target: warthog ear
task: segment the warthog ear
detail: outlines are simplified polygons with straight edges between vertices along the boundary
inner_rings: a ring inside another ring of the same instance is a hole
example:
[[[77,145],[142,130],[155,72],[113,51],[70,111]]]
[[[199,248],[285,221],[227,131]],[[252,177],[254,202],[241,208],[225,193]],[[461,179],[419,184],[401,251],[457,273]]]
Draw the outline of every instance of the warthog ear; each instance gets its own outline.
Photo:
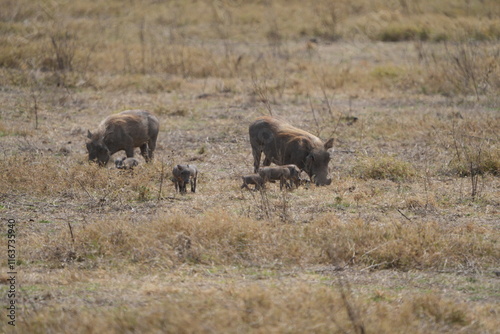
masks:
[[[327,150],[333,147],[333,145],[334,139],[332,138],[330,138],[324,145],[325,150]]]
[[[182,165],[178,164],[177,167],[179,170],[183,170],[183,169]]]
[[[89,139],[92,138],[92,133],[88,130],[87,136]]]

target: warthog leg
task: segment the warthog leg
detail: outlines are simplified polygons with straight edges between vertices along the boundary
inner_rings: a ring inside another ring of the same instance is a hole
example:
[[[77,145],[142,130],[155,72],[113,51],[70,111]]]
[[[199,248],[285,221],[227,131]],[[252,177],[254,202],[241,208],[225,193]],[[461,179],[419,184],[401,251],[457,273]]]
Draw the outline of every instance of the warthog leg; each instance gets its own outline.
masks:
[[[147,142],[146,144],[141,145],[140,148],[141,154],[144,158],[146,162],[149,162],[149,155],[150,155],[148,151],[149,151]]]
[[[254,160],[254,173],[257,173],[258,169],[259,169],[261,157],[262,151],[261,149],[252,148],[252,153]]]

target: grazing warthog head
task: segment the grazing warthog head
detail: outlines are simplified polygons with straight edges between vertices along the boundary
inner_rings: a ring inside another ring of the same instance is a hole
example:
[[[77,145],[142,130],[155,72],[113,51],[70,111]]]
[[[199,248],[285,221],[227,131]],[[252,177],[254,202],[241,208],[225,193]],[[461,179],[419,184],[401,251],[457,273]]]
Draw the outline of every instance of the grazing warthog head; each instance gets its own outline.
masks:
[[[111,155],[109,150],[105,144],[104,145],[103,139],[98,137],[99,136],[94,135],[88,130],[87,136],[89,140],[86,143],[86,145],[90,161],[98,162],[99,166],[105,166],[109,160]]]
[[[323,149],[312,149],[305,160],[305,164],[304,169],[308,174],[313,182],[317,185],[331,185],[331,179],[327,177],[328,175],[328,166],[330,159],[330,153]],[[325,147],[330,143],[326,142]]]
[[[134,148],[139,147],[142,155],[147,162],[151,161],[156,145],[157,136],[159,131],[159,121],[154,115],[144,110],[129,110],[109,116],[101,122],[96,131],[92,132],[88,131],[86,145],[89,156],[89,160],[96,161],[102,166],[107,164],[111,155],[124,149],[128,158],[134,157]]]
[[[267,116],[259,118],[252,123],[249,128],[249,133],[252,152],[254,159],[254,172],[257,172],[260,166],[261,154],[264,153],[265,157],[263,165],[268,166],[272,163],[280,165],[294,164],[300,169],[306,172],[316,185],[327,185],[331,184],[331,180],[328,176],[328,166],[330,159],[330,154],[328,151],[333,145],[333,137],[325,143],[317,137],[303,130],[296,128],[285,122],[276,118]]]

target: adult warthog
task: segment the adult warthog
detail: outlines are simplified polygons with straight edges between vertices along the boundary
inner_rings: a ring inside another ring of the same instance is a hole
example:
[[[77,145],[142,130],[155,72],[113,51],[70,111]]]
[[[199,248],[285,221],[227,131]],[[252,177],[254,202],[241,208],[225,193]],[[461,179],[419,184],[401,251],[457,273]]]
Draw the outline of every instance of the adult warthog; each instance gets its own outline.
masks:
[[[139,147],[142,155],[147,162],[151,161],[156,146],[156,142],[159,130],[159,122],[156,116],[145,110],[128,110],[117,114],[111,115],[102,121],[94,133],[88,131],[86,144],[89,156],[89,160],[96,161],[102,166],[106,165],[109,160],[111,155],[121,150],[125,150],[127,158],[134,157],[134,148]]]
[[[265,116],[257,119],[250,125],[249,130],[250,140],[254,162],[254,173],[259,170],[262,151],[265,156],[263,165],[268,166],[272,163],[279,165],[293,164],[308,174],[312,181],[319,185],[327,185],[331,184],[331,180],[328,176],[328,166],[330,159],[330,154],[327,150],[333,147],[333,138],[331,138],[325,143],[317,137],[303,130],[294,127],[286,122],[273,117]]]

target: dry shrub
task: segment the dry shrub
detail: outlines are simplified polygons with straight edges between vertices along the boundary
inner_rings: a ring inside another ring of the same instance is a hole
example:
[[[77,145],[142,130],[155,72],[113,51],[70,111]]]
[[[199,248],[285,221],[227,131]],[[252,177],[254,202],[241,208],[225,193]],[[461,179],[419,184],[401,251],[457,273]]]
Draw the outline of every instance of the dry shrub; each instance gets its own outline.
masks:
[[[423,88],[424,92],[433,93],[440,93],[446,95],[454,95],[458,94],[467,95],[475,95],[477,100],[482,96],[487,95],[496,94],[500,88],[500,65],[499,56],[500,50],[497,44],[493,43],[472,41],[452,43],[442,43],[432,51],[422,50],[421,55],[425,61],[427,68],[427,74],[426,83]]]
[[[415,177],[417,173],[414,167],[409,162],[403,161],[391,156],[383,155],[385,156],[373,157],[364,157],[358,160],[356,164],[352,169],[352,173],[358,177],[365,179],[388,179],[394,181],[410,180]]]
[[[468,308],[468,304],[451,299],[446,296],[432,293],[422,293],[420,294],[411,294],[407,295],[400,300],[398,298],[398,306],[397,311],[384,302],[378,302],[376,309],[367,322],[372,323],[378,319],[378,324],[376,332],[404,332],[408,331],[418,333],[438,333],[451,331],[480,332],[495,332],[494,327],[493,314],[488,315],[488,308],[476,307],[473,311]]]
[[[436,137],[448,152],[449,156],[441,170],[442,174],[464,177],[468,177],[471,182],[471,195],[474,199],[480,192],[480,177],[484,179],[485,174],[490,174],[495,176],[499,176],[500,164],[500,150],[498,146],[497,135],[500,129],[497,115],[472,110],[467,112],[456,112],[451,115],[450,120],[443,124],[443,131],[436,132]]]
[[[402,313],[408,315],[413,321],[417,320],[421,322],[420,325],[424,327],[433,326],[454,327],[458,328],[467,326],[471,322],[471,318],[463,304],[457,304],[455,301],[445,300],[433,294],[415,296],[413,300],[409,301],[406,301],[402,307]]]
[[[314,223],[311,228],[306,228],[307,239],[323,250],[321,257],[322,261],[338,264],[358,263],[376,268],[391,268],[406,269],[418,267],[423,268],[440,268],[447,265],[458,268],[477,270],[479,267],[471,266],[473,258],[483,260],[475,261],[476,266],[490,266],[500,250],[488,233],[485,229],[470,225],[468,233],[463,227],[443,226],[435,222],[379,224],[373,223],[367,223],[361,220],[356,220],[347,225],[340,223],[333,223],[327,218],[323,218]],[[463,247],[464,251],[457,251]],[[325,226],[318,229],[317,226]]]
[[[427,194],[425,196],[411,196],[405,200],[404,204],[406,208],[413,211],[417,213],[422,212],[426,210],[431,210],[435,209],[436,205],[437,205],[434,196]]]
[[[461,132],[461,134],[456,134],[454,141],[455,154],[449,165],[449,169],[451,173],[464,177],[470,177],[489,173],[496,176],[500,175],[500,149],[487,138],[476,137],[476,136]]]
[[[489,173],[496,176],[500,175],[500,151],[494,147],[489,149],[482,149],[478,146],[472,147],[466,145],[462,145],[459,152],[450,162],[449,171],[453,174],[455,174],[461,177],[474,177],[478,175],[482,175]]]

